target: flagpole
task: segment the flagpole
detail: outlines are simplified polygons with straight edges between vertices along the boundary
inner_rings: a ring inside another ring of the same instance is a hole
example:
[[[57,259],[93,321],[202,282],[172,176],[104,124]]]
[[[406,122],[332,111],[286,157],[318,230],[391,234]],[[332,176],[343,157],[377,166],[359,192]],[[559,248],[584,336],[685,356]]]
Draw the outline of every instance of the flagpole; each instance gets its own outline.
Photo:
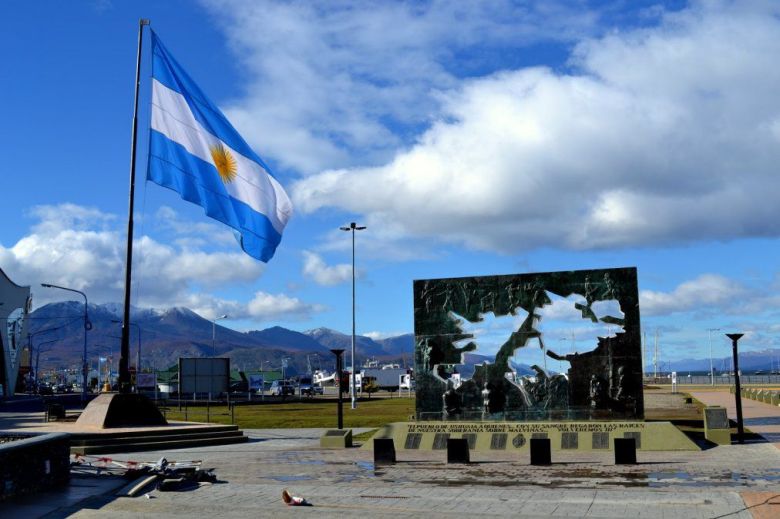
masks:
[[[124,303],[121,338],[121,344],[119,368],[119,392],[124,393],[130,392],[129,359],[131,281],[132,263],[134,195],[136,156],[138,108],[143,32],[143,27],[151,22],[147,19],[139,19],[139,26],[136,75],[132,129],[130,171],[129,200],[127,235],[127,246]]]

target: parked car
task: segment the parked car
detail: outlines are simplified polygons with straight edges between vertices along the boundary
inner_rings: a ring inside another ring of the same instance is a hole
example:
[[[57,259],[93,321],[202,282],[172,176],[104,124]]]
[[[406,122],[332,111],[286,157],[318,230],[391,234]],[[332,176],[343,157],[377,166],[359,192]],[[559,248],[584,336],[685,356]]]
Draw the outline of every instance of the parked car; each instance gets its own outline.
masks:
[[[276,380],[271,383],[270,389],[270,394],[276,396],[280,396],[295,395],[295,388],[292,383],[286,380]]]
[[[321,385],[317,385],[313,384],[311,376],[302,376],[299,380],[299,391],[301,396],[307,396],[311,397],[315,395],[323,395],[323,389]]]

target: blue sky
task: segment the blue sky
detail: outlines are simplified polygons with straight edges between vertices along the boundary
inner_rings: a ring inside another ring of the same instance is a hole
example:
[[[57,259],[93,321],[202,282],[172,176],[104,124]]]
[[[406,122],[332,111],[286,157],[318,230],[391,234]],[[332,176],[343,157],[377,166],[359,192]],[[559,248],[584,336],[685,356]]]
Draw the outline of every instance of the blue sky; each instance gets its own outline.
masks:
[[[379,337],[412,331],[412,279],[628,266],[638,266],[643,326],[651,337],[658,328],[662,360],[707,356],[707,328],[744,331],[747,351],[778,347],[778,269],[780,129],[780,69],[780,7],[774,2],[289,2],[221,0],[149,2],[91,1],[10,1],[0,7],[7,24],[0,36],[4,63],[0,71],[3,201],[0,205],[0,266],[16,281],[33,286],[36,306],[64,296],[38,287],[42,281],[80,288],[95,302],[121,301],[132,101],[138,18],[146,16],[169,49],[262,156],[291,195],[296,210],[274,259],[265,266],[242,254],[229,230],[162,187],[138,181],[134,304],[159,307],[188,306],[208,318],[227,312],[226,326],[244,330],[279,325],[301,330],[324,326],[347,332],[350,328],[350,240],[338,227],[354,220],[369,227],[357,236],[358,286],[357,332]],[[140,118],[139,180],[144,178],[150,90],[147,44],[144,55]],[[551,329],[553,344],[580,327],[563,312]],[[717,356],[727,355],[727,342],[717,332],[712,340]],[[491,320],[475,331],[488,341]]]

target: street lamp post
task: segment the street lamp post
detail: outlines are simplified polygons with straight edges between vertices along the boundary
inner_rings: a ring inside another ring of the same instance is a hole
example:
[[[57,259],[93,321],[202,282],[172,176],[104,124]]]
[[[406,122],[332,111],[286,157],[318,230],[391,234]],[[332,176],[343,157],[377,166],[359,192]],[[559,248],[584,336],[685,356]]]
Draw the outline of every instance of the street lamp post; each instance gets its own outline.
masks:
[[[32,369],[33,355],[36,350],[33,339],[35,336],[43,334],[53,330],[50,329],[44,329],[33,333],[29,333],[27,336],[29,353],[30,357],[31,371]],[[34,374],[33,379],[37,389],[37,366],[33,373]],[[46,341],[39,344],[38,347],[42,344],[54,341]],[[1,307],[3,303],[0,302]]]
[[[84,309],[84,339],[82,365],[82,388],[81,397],[82,403],[86,402],[87,396],[86,392],[88,371],[87,362],[87,333],[92,327],[88,317],[88,302],[86,294],[84,292],[74,289],[51,284],[44,283],[40,286],[47,288],[54,288],[77,293],[84,297],[85,304]]]
[[[212,357],[216,357],[215,335],[216,329],[216,321],[218,320],[227,319],[228,317],[226,314],[224,315],[219,316],[212,320]]]
[[[738,333],[725,335],[732,341],[735,383],[735,398],[737,417],[737,422],[738,442],[743,445],[744,441],[744,426],[742,408],[740,378],[738,360],[738,340],[745,334]]]
[[[48,351],[52,348],[48,348],[44,350],[41,349],[43,345],[53,343],[58,341],[61,339],[51,339],[53,340],[44,341],[38,344],[36,350],[35,366],[34,371],[34,375],[33,379],[37,393],[38,388],[39,366],[40,354]]]
[[[343,429],[343,404],[341,387],[342,373],[342,355],[344,351],[343,349],[332,349],[330,350],[336,357],[336,374],[337,380],[336,384],[337,390],[337,421],[338,429]]]
[[[708,331],[709,350],[710,354],[710,369],[711,385],[714,386],[714,376],[713,355],[711,336],[712,331],[720,331],[720,328],[709,328]]]
[[[351,232],[352,236],[352,331],[351,354],[351,383],[350,385],[351,407],[353,409],[357,408],[356,393],[355,350],[355,231],[365,230],[367,226],[358,226],[355,222],[351,222],[349,226],[341,227],[339,230]]]

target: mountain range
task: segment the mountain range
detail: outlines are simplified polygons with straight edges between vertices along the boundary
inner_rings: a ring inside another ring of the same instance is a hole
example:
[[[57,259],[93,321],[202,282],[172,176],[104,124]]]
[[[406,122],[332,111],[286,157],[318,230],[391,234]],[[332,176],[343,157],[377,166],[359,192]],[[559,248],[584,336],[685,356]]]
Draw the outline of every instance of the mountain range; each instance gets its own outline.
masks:
[[[301,332],[277,326],[264,329],[242,332],[215,325],[216,338],[212,346],[212,322],[184,307],[175,307],[164,310],[131,308],[131,365],[135,364],[140,331],[143,367],[165,368],[176,363],[179,357],[229,356],[233,365],[242,369],[280,369],[283,358],[287,358],[290,372],[312,369],[334,369],[335,361],[330,349],[340,348],[350,352],[352,336],[327,328],[318,328]],[[80,362],[84,346],[83,317],[84,303],[69,301],[47,304],[30,313],[30,334],[33,347],[33,362],[40,351],[40,369],[76,367]],[[91,365],[96,365],[98,357],[111,357],[118,363],[122,306],[116,303],[89,305],[88,314],[92,327],[88,334],[88,358]],[[397,363],[409,367],[413,366],[414,334],[403,334],[378,340],[365,336],[356,336],[356,356],[359,364],[368,359]],[[740,368],[745,371],[780,369],[780,349],[740,352]],[[659,371],[709,372],[710,359],[688,359],[659,363]],[[492,356],[466,353],[466,365],[458,367],[464,377],[470,376],[476,364],[494,361]],[[717,372],[728,371],[731,358],[716,358],[713,363]],[[521,375],[534,374],[528,365],[512,364]],[[653,372],[653,365],[646,365],[646,372]]]
[[[331,348],[351,349],[351,336],[326,328],[321,328],[300,332],[277,326],[261,330],[239,332],[216,324],[214,328],[211,321],[186,308],[176,307],[164,310],[131,308],[131,365],[134,365],[139,341],[139,331],[143,367],[163,368],[175,363],[179,357],[230,356],[232,365],[245,369],[280,369],[283,358],[287,358],[291,372],[312,368],[332,369],[335,363]],[[74,367],[80,363],[84,346],[83,304],[72,301],[47,304],[30,313],[30,334],[33,347],[33,363],[40,350],[40,369]],[[88,358],[93,366],[99,357],[111,357],[118,363],[121,328],[122,305],[111,303],[99,305],[89,304],[88,313],[91,329],[88,333]],[[413,334],[406,334],[377,340],[364,336],[356,336],[356,357],[359,362],[369,358],[384,362],[395,362],[411,366],[413,359]],[[216,332],[212,343],[212,330]]]

